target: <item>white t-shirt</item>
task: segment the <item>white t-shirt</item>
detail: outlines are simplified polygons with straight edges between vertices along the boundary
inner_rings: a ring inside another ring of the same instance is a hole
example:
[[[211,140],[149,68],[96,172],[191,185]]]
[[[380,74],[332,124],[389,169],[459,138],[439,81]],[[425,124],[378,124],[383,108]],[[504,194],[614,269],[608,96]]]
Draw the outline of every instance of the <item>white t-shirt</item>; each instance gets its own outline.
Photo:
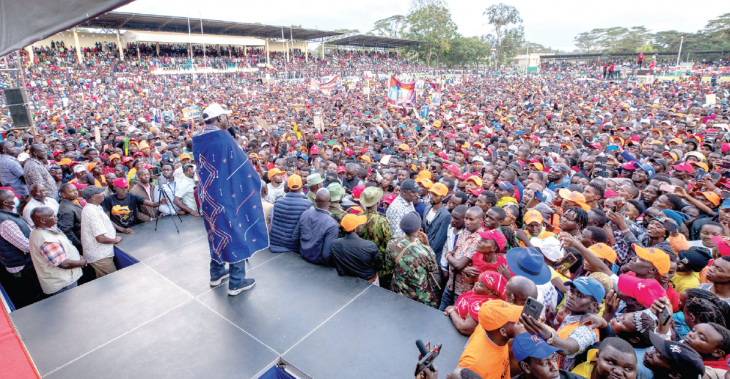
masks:
[[[44,206],[49,207],[53,210],[56,215],[59,209],[59,203],[52,198],[47,197],[44,200],[45,203],[42,203],[36,200],[31,197],[30,200],[26,206],[23,211],[23,217],[28,223],[31,228],[35,225],[34,224],[30,217],[32,210],[38,207]]]
[[[278,188],[274,187],[271,182],[267,184],[267,195],[264,200],[266,200],[273,204],[274,203],[280,198],[284,197],[285,195],[284,186],[283,181],[279,186]]]
[[[181,198],[182,202],[188,207],[196,210],[197,206],[195,201],[194,192],[195,184],[194,180],[186,176],[180,179],[175,179],[179,186],[175,195]]]
[[[102,244],[97,241],[96,237],[103,234],[107,237],[112,239],[116,238],[116,231],[110,219],[105,212],[102,206],[89,203],[82,209],[81,230],[81,241],[83,248],[83,254],[89,263],[95,262],[101,259],[114,256],[114,245],[110,244]]]

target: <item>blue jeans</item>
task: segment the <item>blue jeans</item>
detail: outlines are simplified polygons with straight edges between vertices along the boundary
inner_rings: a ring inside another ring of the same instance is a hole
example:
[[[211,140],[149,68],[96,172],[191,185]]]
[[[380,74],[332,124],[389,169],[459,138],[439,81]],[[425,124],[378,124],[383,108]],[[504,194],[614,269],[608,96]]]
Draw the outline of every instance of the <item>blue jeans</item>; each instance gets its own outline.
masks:
[[[75,287],[77,287],[77,281],[74,281],[74,282],[67,286],[52,294],[52,296],[55,295],[57,295],[64,292],[69,290]]]
[[[229,267],[228,272],[230,274],[229,281],[229,289],[234,289],[240,286],[245,278],[245,259],[236,263],[228,263]],[[225,263],[221,264],[211,259],[210,266],[210,271],[211,279],[214,280],[219,278],[226,274]]]
[[[457,297],[451,290],[448,286],[444,291],[439,309],[441,311],[445,311],[446,308],[451,305],[454,305]]]

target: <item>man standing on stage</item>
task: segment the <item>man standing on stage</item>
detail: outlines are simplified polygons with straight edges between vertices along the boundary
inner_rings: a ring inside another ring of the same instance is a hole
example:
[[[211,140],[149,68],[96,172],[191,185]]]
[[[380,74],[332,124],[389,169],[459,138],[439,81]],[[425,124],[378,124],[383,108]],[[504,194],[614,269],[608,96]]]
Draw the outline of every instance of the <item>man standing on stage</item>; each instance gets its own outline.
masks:
[[[211,286],[219,286],[225,278],[229,278],[228,295],[234,296],[255,286],[255,279],[245,278],[245,261],[255,253],[268,247],[269,241],[260,195],[261,183],[259,175],[244,152],[237,144],[228,131],[228,121],[226,115],[231,113],[215,103],[208,106],[202,113],[205,126],[201,134],[193,138],[193,155],[198,168],[199,181],[198,190],[200,205],[200,214],[204,219],[209,241],[211,260],[210,264]],[[225,262],[229,263],[229,270],[225,268]]]

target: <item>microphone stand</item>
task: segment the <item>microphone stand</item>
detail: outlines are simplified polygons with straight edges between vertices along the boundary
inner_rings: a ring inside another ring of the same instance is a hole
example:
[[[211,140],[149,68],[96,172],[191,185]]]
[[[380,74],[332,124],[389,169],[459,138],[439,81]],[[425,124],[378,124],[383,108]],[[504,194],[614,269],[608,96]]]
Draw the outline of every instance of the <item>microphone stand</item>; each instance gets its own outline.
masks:
[[[176,213],[174,205],[172,201],[167,194],[162,188],[162,185],[158,185],[159,196],[158,197],[160,200],[164,198],[167,202],[167,203],[170,208],[179,219],[181,223],[183,222],[179,214]],[[157,225],[159,220],[162,216],[162,215],[156,218],[155,227],[155,232],[157,229]],[[172,219],[178,234],[180,233],[173,216]],[[160,203],[157,208],[159,212]]]

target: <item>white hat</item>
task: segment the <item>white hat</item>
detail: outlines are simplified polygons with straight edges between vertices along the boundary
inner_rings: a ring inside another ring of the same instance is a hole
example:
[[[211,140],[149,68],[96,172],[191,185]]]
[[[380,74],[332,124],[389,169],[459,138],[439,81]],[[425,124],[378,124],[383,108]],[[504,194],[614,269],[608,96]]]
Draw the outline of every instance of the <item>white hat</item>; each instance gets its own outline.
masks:
[[[29,159],[30,157],[31,156],[27,153],[22,153],[18,155],[18,160],[21,162],[23,162]]]
[[[219,104],[215,103],[214,103],[205,108],[203,112],[202,111],[202,116],[204,120],[208,120],[219,116],[225,114],[229,114],[233,113],[229,110],[224,110]]]
[[[83,164],[79,164],[75,166],[74,167],[74,173],[80,173],[85,172],[87,171],[85,166]]]
[[[539,247],[543,255],[551,261],[555,262],[561,259],[564,255],[564,251],[560,247],[560,242],[555,238],[550,237],[550,238],[541,239],[537,237],[531,237],[530,240],[531,244],[536,247]]]

